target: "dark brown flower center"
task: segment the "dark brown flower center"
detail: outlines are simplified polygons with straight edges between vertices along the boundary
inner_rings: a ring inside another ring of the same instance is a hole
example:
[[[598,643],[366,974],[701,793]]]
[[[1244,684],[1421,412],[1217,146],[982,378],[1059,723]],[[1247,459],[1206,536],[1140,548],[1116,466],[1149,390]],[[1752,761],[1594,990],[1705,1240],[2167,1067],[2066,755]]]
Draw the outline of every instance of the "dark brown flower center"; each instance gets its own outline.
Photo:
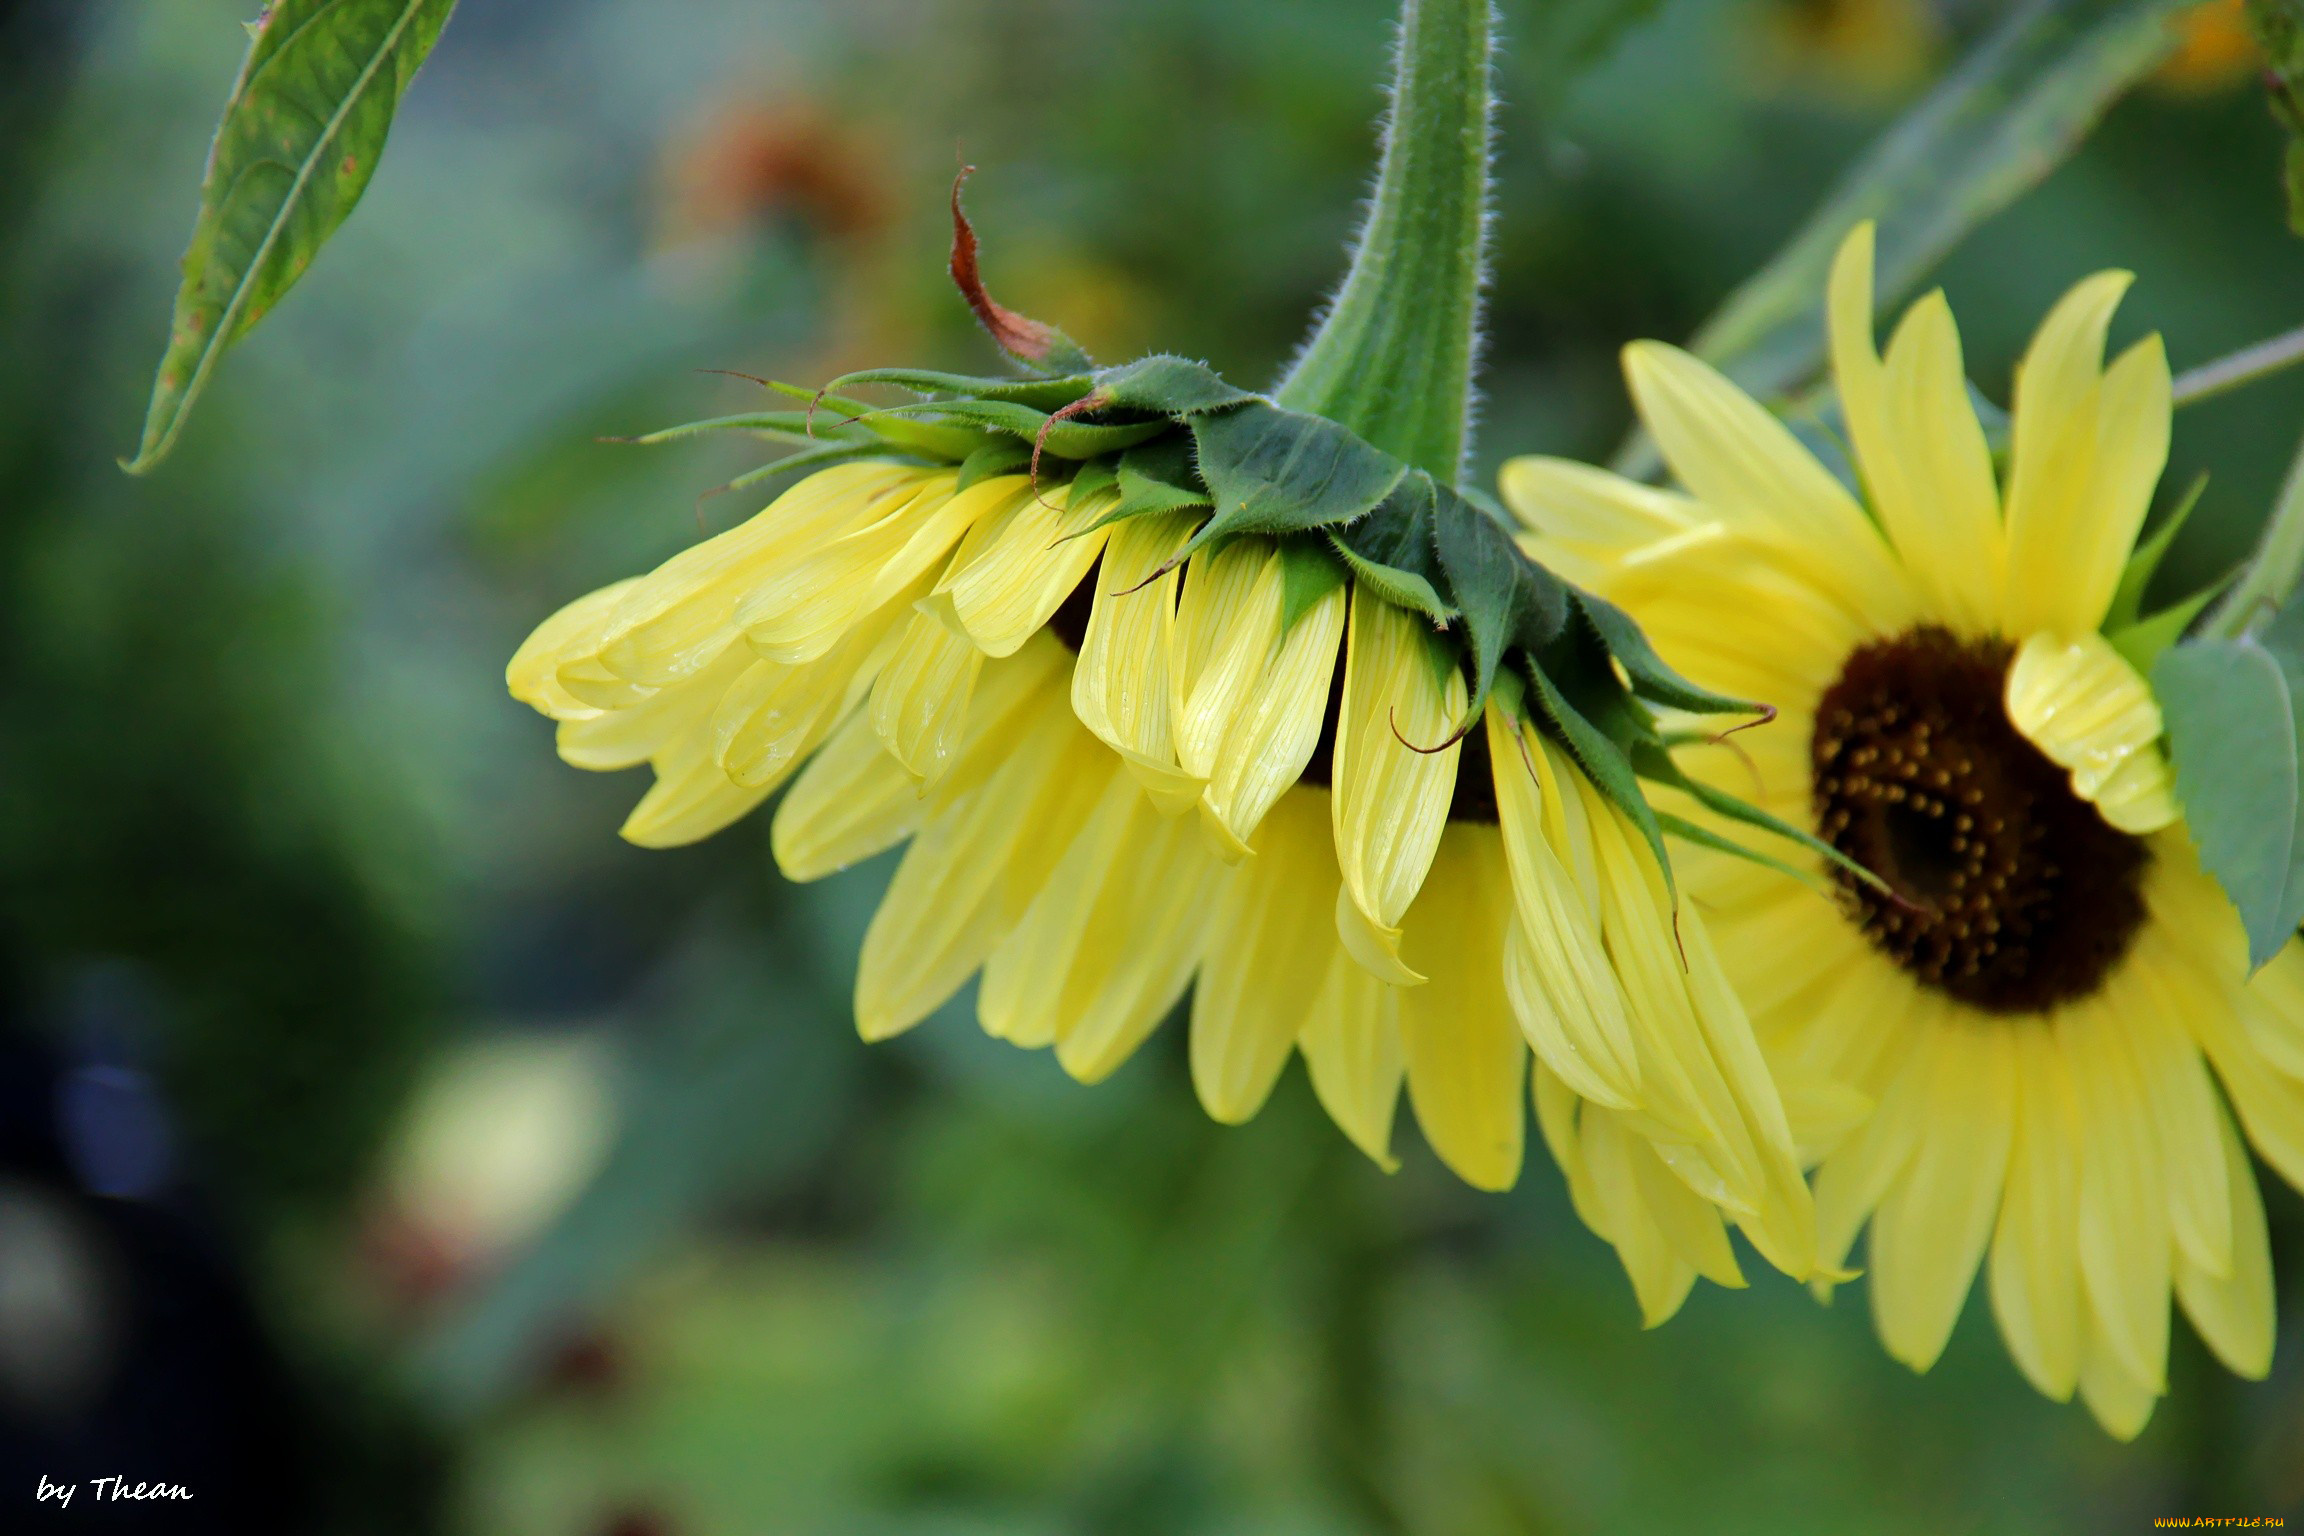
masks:
[[[1818,705],[1811,750],[1818,834],[1887,882],[1893,898],[1842,874],[1839,879],[1849,913],[1875,946],[1916,977],[1973,1007],[1992,1013],[2033,1013],[2091,994],[2127,951],[2145,915],[2140,881],[2147,857],[2142,842],[2115,830],[2071,790],[2065,774],[2008,723],[2001,696],[2012,649],[2000,640],[1968,641],[1932,625],[1857,648]]]

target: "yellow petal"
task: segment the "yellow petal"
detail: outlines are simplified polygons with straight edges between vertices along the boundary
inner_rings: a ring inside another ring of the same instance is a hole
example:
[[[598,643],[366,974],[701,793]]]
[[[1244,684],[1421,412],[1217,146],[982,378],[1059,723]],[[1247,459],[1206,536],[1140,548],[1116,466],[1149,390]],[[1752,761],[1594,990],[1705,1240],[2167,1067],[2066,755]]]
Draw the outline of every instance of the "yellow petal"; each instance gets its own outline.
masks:
[[[1359,1148],[1388,1172],[1398,1166],[1390,1150],[1391,1131],[1404,1070],[1403,1050],[1398,1021],[1399,990],[1381,982],[1339,949],[1331,955],[1322,988],[1297,1041],[1317,1097],[1332,1119]]]
[[[2157,336],[2137,345],[2106,371],[2101,364],[2108,325],[2131,275],[2106,271],[2078,284],[2046,318],[2017,375],[2008,499],[2009,549],[2004,624],[2014,634],[2045,630],[2075,635],[2097,629],[2109,605],[2167,455],[2171,382]]]
[[[2178,1296],[2200,1334],[2228,1368],[2247,1379],[2262,1379],[2269,1373],[2275,1340],[2275,1302],[2272,1272],[2262,1206],[2253,1168],[2228,1117],[2218,1108],[2216,1119],[2226,1176],[2223,1184],[2229,1196],[2230,1266],[2222,1276],[2206,1271],[2180,1252],[2175,1272]]]
[[[910,1027],[945,1002],[1008,934],[1049,871],[1077,836],[1114,771],[1109,756],[1074,724],[1060,684],[1045,688],[1028,724],[1016,733],[997,766],[966,792],[942,798],[907,851],[867,931],[857,971],[856,1016],[865,1039],[883,1039]]]
[[[1990,1291],[1995,1314],[2012,1357],[2037,1390],[2056,1401],[2068,1401],[2077,1385],[2086,1303],[2080,1281],[2078,1250],[2078,1113],[2061,1046],[2047,1027],[2028,1025],[2017,1030],[2012,1044],[2018,1068],[2017,1129],[2010,1156],[2007,1188],[1997,1223],[1989,1267]]]
[[[1299,1034],[1310,1021],[1338,946],[1322,896],[1335,876],[1325,808],[1311,795],[1287,797],[1266,822],[1257,857],[1230,874],[1209,931],[1207,957],[1193,998],[1190,1043],[1191,1075],[1203,1106],[1218,1121],[1240,1124],[1253,1116],[1269,1095]]]
[[[1890,1355],[1917,1370],[1926,1371],[1940,1355],[1961,1309],[2000,1207],[2016,1111],[2016,1064],[2005,1024],[1989,1020],[1955,1026],[1942,1038],[1929,1089],[1928,1134],[1885,1195],[1871,1222],[1870,1294],[1879,1331]]]
[[[2035,633],[2020,645],[2005,680],[2005,706],[2011,723],[2050,760],[2068,770],[2074,794],[2097,805],[2110,824],[2135,834],[2156,830],[2176,819],[2171,772],[2159,749],[2163,716],[2144,679],[2100,634],[2091,631],[2073,639]]]
[[[2079,1250],[2083,1284],[2106,1347],[2116,1356],[2126,1374],[2156,1394],[2164,1390],[2173,1245],[2161,1155],[2143,1082],[2124,1030],[2100,1007],[2082,1005],[2056,1021],[2073,1077],[2080,1123]],[[2087,1390],[2085,1358],[2082,1387]]]
[[[1677,1313],[1698,1272],[1674,1247],[1644,1200],[1633,1167],[1635,1151],[1613,1113],[1587,1106],[1579,1118],[1581,1160],[1588,1173],[1586,1188],[1594,1230],[1612,1244],[1632,1281],[1645,1326],[1654,1328]]]
[[[1097,576],[1093,606],[1073,673],[1072,696],[1075,712],[1086,727],[1128,762],[1164,812],[1179,815],[1197,802],[1202,784],[1178,770],[1171,724],[1171,663],[1179,571],[1154,575],[1190,537],[1196,521],[1182,514],[1140,516],[1120,523],[1112,530]]]
[[[773,787],[789,776],[868,690],[885,649],[883,643],[905,608],[901,601],[889,604],[842,635],[838,644],[812,661],[794,666],[760,659],[738,676],[714,711],[710,726],[717,763],[732,782],[745,787]]]
[[[954,616],[977,645],[992,657],[1009,656],[1045,624],[1095,565],[1107,539],[1108,529],[1089,530],[1110,504],[1108,496],[1090,496],[1080,508],[1071,507],[1069,486],[1021,497],[982,524],[987,534],[975,552],[963,547],[938,590],[949,595]]]
[[[586,710],[581,717],[563,719],[555,734],[560,757],[571,766],[592,771],[608,771],[631,767],[652,759],[679,738],[703,730],[727,690],[751,664],[749,653],[734,647],[695,677],[652,693],[629,707],[611,710]]]
[[[774,789],[773,783],[750,787],[733,784],[718,765],[707,730],[692,730],[680,736],[652,759],[657,781],[627,817],[619,835],[641,847],[666,848],[695,842],[718,831],[749,813]]]
[[[1460,744],[1453,741],[1439,751],[1414,750],[1447,740],[1466,707],[1466,684],[1448,656],[1436,647],[1420,620],[1356,586],[1351,602],[1344,683],[1333,762],[1333,824],[1344,894],[1338,909],[1340,937],[1358,960],[1397,985],[1416,975],[1400,958],[1399,922],[1418,893],[1441,839],[1453,794]]]
[[[506,684],[513,697],[552,718],[562,720],[584,718],[596,710],[559,685],[558,674],[564,664],[596,653],[610,615],[638,578],[633,578],[588,593],[561,608],[543,622],[522,643],[506,668]]]
[[[1731,530],[1782,550],[1786,557],[1857,598],[1873,626],[1886,632],[1903,628],[1915,611],[1909,586],[1881,537],[1851,496],[1795,439],[1789,429],[1712,368],[1675,347],[1638,341],[1625,349],[1625,370],[1641,414],[1675,476],[1701,504]]]
[[[1267,813],[1299,779],[1317,747],[1330,698],[1337,651],[1345,628],[1346,594],[1340,586],[1321,597],[1289,626],[1261,672],[1253,679],[1217,754],[1205,791],[1204,807],[1231,844],[1248,845]]]
[[[1450,824],[1406,928],[1406,958],[1429,979],[1400,995],[1400,1017],[1410,1099],[1427,1140],[1445,1164],[1477,1189],[1502,1190],[1515,1183],[1522,1163],[1527,1047],[1510,1013],[1502,988],[1502,943],[1508,912],[1500,847],[1492,830],[1475,824]]]
[[[1845,1147],[1823,1161],[1814,1184],[1818,1224],[1818,1261],[1822,1268],[1837,1269],[1844,1263],[1857,1234],[1904,1171],[1927,1134],[1934,1061],[1942,1043],[1941,1025],[1933,1019],[1917,1024],[1908,1055],[1880,1092],[1876,1111]]]
[[[1010,476],[985,480],[955,495],[953,478],[937,477],[863,526],[760,573],[734,612],[755,652],[769,659],[798,665],[826,652],[852,623],[909,586],[942,561],[970,527],[1026,495],[1022,478]]]
[[[1523,526],[1541,537],[1544,562],[1568,579],[1589,585],[1603,579],[1612,562],[1634,549],[1686,533],[1705,520],[1702,508],[1682,494],[1651,487],[1575,461],[1528,455],[1505,462],[1499,474],[1499,489],[1506,505]]]
[[[1281,627],[1284,566],[1271,540],[1251,537],[1228,541],[1220,550],[1198,552],[1187,562],[1176,621],[1171,716],[1178,761],[1186,773],[1206,781],[1229,729],[1266,667]]]
[[[1885,448],[1898,466],[1891,494],[1875,494],[1883,525],[1927,604],[1964,633],[1991,633],[1998,625],[2006,545],[1990,450],[1969,395],[1960,341],[1949,305],[1940,290],[1915,303],[1891,340],[1885,367]]]
[[[922,786],[933,785],[951,764],[964,738],[971,700],[985,656],[981,650],[931,613],[913,612],[906,621],[894,651],[873,685],[869,713],[874,731],[885,748]]]
[[[1516,917],[1507,963],[1507,987],[1516,1015],[1539,1059],[1579,1093],[1614,1108],[1629,1108],[1640,1102],[1639,1057],[1621,988],[1603,947],[1597,912],[1585,900],[1544,832],[1540,787],[1520,726],[1492,702],[1484,725]]]
[[[661,685],[691,674],[736,639],[735,606],[761,581],[811,559],[827,542],[913,499],[939,477],[933,472],[878,463],[835,466],[803,479],[750,521],[682,552],[633,585],[618,604],[604,637],[600,658],[616,674],[640,685]]]
[[[2081,1398],[2106,1432],[2122,1442],[2133,1440],[2148,1421],[2165,1386],[2132,1372],[2121,1352],[2104,1333],[2100,1319],[2089,1316],[2084,1334],[2078,1384]]]
[[[805,882],[823,878],[895,845],[918,830],[925,809],[913,777],[882,745],[868,712],[852,713],[802,769],[776,810],[772,825],[772,850],[778,866],[788,880]]]
[[[2220,1277],[2229,1274],[2232,1255],[2231,1195],[2226,1186],[2226,1166],[2219,1142],[2220,1107],[2198,1046],[2173,1013],[2171,996],[2145,967],[2125,978],[2129,996],[2120,1000],[2118,1008],[2149,1102],[2169,1199],[2169,1216],[2180,1258],[2205,1274]]]

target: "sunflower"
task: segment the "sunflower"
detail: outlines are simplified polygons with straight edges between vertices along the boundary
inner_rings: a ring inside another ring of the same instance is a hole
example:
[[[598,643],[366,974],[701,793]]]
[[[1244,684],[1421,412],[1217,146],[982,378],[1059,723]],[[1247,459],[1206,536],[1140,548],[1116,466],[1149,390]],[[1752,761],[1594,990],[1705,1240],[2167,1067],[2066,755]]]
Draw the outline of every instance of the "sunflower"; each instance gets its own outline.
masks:
[[[817,471],[748,522],[568,606],[539,626],[507,669],[512,693],[557,720],[560,755],[583,769],[651,765],[657,781],[625,821],[624,836],[648,847],[691,842],[729,825],[790,781],[771,828],[776,860],[791,879],[813,880],[910,839],[862,947],[854,1005],[861,1034],[879,1041],[915,1026],[981,971],[976,1012],[990,1035],[1055,1055],[1084,1083],[1115,1071],[1191,990],[1189,1058],[1197,1095],[1219,1121],[1251,1118],[1298,1052],[1319,1098],[1350,1139],[1386,1166],[1402,1086],[1433,1149],[1468,1183],[1501,1190],[1520,1175],[1528,1095],[1586,1219],[1620,1249],[1651,1322],[1673,1312],[1697,1275],[1742,1284],[1725,1222],[1790,1274],[1813,1273],[1814,1221],[1792,1122],[1697,916],[1675,902],[1644,832],[1525,711],[1522,682],[1508,675],[1472,719],[1465,666],[1428,621],[1278,538],[1247,535],[1188,549],[1200,516],[1169,512],[1113,520],[1117,486],[997,474],[964,486],[953,469],[866,461]],[[1821,1085],[1794,1096],[1803,1138],[1852,1120],[1862,1102]]]
[[[2133,1437],[2165,1390],[2171,1291],[2214,1352],[2238,1374],[2260,1378],[2270,1363],[2275,1313],[2262,1206],[2242,1135],[2291,1182],[2304,1183],[2304,946],[2292,941],[2251,979],[2239,917],[2201,867],[2173,797],[2158,708],[2140,670],[2145,631],[2106,624],[2134,606],[2122,582],[2168,452],[2171,380],[2156,335],[2104,363],[2106,333],[2129,276],[2104,272],[2075,286],[2041,325],[2018,372],[2004,475],[1972,403],[1952,315],[1940,292],[1910,307],[1881,357],[1872,334],[1873,230],[1849,235],[1829,278],[1830,359],[1855,470],[1845,484],[1777,419],[1699,360],[1645,341],[1625,354],[1632,395],[1680,490],[1656,489],[1573,463],[1530,457],[1507,465],[1502,486],[1534,553],[1621,602],[1696,681],[1775,701],[1781,713],[1725,750],[1684,750],[1691,775],[1742,786],[1886,879],[1881,893],[1818,861],[1812,881],[1703,856],[1682,862],[1775,1070],[1854,1083],[1878,1103],[1861,1128],[1823,1152],[1815,1180],[1822,1267],[1838,1267],[1867,1223],[1871,1308],[1887,1350],[1920,1371],[1940,1355],[1980,1263],[2006,1347],[2035,1387],[2059,1401],[2077,1392],[2108,1430]]]

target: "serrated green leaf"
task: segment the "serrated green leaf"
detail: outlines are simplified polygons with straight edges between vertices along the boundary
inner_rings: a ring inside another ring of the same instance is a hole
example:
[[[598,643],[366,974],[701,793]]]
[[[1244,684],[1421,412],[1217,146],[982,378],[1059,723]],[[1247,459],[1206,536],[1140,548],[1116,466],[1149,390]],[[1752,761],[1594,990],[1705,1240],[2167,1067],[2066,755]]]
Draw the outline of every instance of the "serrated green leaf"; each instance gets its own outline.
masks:
[[[1373,512],[1343,527],[1326,529],[1331,546],[1343,557],[1355,576],[1380,597],[1398,607],[1420,612],[1440,628],[1453,625],[1461,614],[1442,593],[1445,579],[1430,537],[1438,491],[1428,474],[1410,472]]]
[[[1139,410],[1177,417],[1224,409],[1256,398],[1252,393],[1231,385],[1206,364],[1166,354],[1156,354],[1104,371],[1094,377],[1095,392],[1114,408]]]
[[[1094,459],[1081,464],[1076,473],[1072,476],[1068,507],[1075,509],[1082,507],[1093,497],[1113,489],[1117,479],[1114,461],[1110,459]]]
[[[1057,378],[1025,378],[970,376],[923,369],[881,368],[853,372],[834,379],[825,387],[831,391],[861,385],[887,385],[923,395],[943,394],[1018,403],[1036,409],[1050,411],[1072,404],[1095,387],[1093,377],[1082,372]]]
[[[2180,500],[2149,537],[2135,548],[2126,564],[2102,627],[2107,632],[2137,624],[2142,615],[2142,604],[2146,590],[2169,549],[2204,493],[2209,477],[2204,470],[2195,477]]]
[[[1029,446],[1013,439],[1002,437],[974,450],[962,461],[955,490],[965,490],[984,480],[1024,470],[1029,464],[1031,454]]]
[[[250,331],[288,291],[357,204],[378,164],[398,102],[454,8],[455,0],[276,0],[259,24],[212,143],[165,353],[158,368],[138,452],[124,467],[131,473],[146,473],[168,453],[224,351]]]
[[[1283,563],[1283,594],[1282,630],[1283,634],[1324,597],[1346,584],[1348,568],[1323,539],[1301,535],[1282,539],[1279,552]]]
[[[1213,498],[1199,480],[1193,465],[1189,434],[1179,431],[1130,448],[1119,457],[1118,476],[1124,498],[1139,504],[1139,511],[1179,511],[1213,506]]]
[[[1682,678],[1659,657],[1636,622],[1619,607],[1579,588],[1569,587],[1578,609],[1596,631],[1630,678],[1634,692],[1653,703],[1697,713],[1769,713],[1764,706],[1708,691]]]
[[[1504,526],[1445,487],[1437,487],[1431,541],[1446,580],[1448,598],[1463,615],[1462,632],[1473,663],[1473,684],[1465,720],[1476,719],[1485,706],[1507,647],[1518,645],[1533,650],[1546,646],[1558,635],[1568,615],[1568,587],[1524,554]]]
[[[2299,727],[2292,676],[2271,650],[2246,639],[2189,641],[2161,656],[2152,675],[2176,771],[2176,789],[2201,860],[2232,901],[2247,931],[2252,968],[2264,964],[2293,935],[2304,908],[2304,821],[2299,818]]]
[[[1220,412],[1195,416],[1190,423],[1197,447],[1199,473],[1214,497],[1215,513],[1195,536],[1194,545],[1239,533],[1284,533],[1344,525],[1374,509],[1402,481],[1408,467],[1332,421],[1251,400]]]

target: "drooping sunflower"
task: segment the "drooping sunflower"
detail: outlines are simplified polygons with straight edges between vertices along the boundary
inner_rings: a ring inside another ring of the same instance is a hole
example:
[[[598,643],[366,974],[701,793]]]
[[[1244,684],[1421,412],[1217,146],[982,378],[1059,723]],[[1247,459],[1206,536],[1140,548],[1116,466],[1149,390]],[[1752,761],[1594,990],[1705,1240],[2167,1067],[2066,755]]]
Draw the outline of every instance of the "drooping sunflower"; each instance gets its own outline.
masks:
[[[810,881],[910,839],[858,962],[856,1021],[868,1040],[912,1028],[981,970],[977,1015],[994,1037],[1053,1050],[1068,1073],[1093,1083],[1117,1068],[1192,988],[1189,1061],[1204,1106],[1228,1123],[1256,1114],[1294,1052],[1339,1127],[1386,1166],[1401,1087],[1445,1164],[1479,1188],[1507,1188],[1520,1174],[1528,1093],[1589,1221],[1621,1250],[1648,1319],[1670,1316],[1698,1274],[1740,1285],[1724,1217],[1788,1273],[1812,1272],[1813,1219],[1789,1117],[1696,915],[1675,903],[1643,832],[1521,708],[1524,685],[1508,677],[1459,741],[1470,688],[1459,658],[1424,619],[1333,571],[1323,578],[1285,540],[1249,534],[1177,558],[1200,519],[1172,511],[1109,521],[1122,493],[1007,474],[961,486],[955,470],[870,461],[817,471],[749,522],[563,609],[537,628],[507,669],[512,693],[557,720],[561,756],[585,769],[651,765],[657,778],[623,830],[648,847],[693,842],[739,819],[790,780],[773,823],[773,851],[788,877]],[[1851,1119],[1861,1104],[1818,1083],[1794,1099],[1805,1136]]]
[[[1878,1102],[1868,1121],[1823,1157],[1815,1181],[1823,1267],[1839,1266],[1867,1223],[1871,1309],[1889,1352],[1921,1371],[1937,1359],[1981,1264],[2001,1334],[2023,1374],[2052,1399],[2079,1395],[2113,1434],[2133,1437],[2165,1390],[2171,1292],[2224,1363],[2247,1377],[2268,1370],[2275,1316],[2263,1213],[2242,1135],[2291,1182],[2304,1184],[2304,944],[2291,941],[2251,979],[2240,919],[2201,866],[2173,794],[2159,708],[2139,667],[2181,624],[2134,625],[2135,547],[2168,453],[2171,379],[2157,335],[2104,362],[2106,332],[2129,276],[2107,272],[2082,281],[2048,314],[2018,371],[2004,475],[1969,393],[1952,315],[1940,292],[1911,306],[1881,356],[1873,336],[1873,233],[1867,224],[1847,237],[1829,279],[1830,360],[1854,467],[1845,482],[1776,418],[1703,363],[1667,345],[1636,343],[1625,355],[1632,396],[1678,487],[1661,490],[1569,462],[1529,457],[1506,466],[1503,491],[1543,559],[1625,605],[1674,664],[1702,683],[1771,699],[1781,713],[1720,749],[1683,751],[1693,776],[1739,786],[1885,878],[1879,892],[1818,861],[1813,884],[1741,862],[1685,859],[1689,885],[1775,1067],[1852,1082]]]

